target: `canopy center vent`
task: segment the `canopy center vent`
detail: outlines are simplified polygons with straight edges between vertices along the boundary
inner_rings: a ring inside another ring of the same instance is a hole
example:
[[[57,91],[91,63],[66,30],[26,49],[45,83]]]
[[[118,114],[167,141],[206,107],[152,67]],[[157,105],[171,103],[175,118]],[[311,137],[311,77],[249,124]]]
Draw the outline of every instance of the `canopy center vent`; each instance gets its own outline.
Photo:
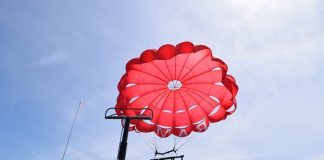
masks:
[[[173,80],[169,82],[167,86],[169,90],[177,90],[181,88],[182,86],[182,85],[181,81],[177,80]]]

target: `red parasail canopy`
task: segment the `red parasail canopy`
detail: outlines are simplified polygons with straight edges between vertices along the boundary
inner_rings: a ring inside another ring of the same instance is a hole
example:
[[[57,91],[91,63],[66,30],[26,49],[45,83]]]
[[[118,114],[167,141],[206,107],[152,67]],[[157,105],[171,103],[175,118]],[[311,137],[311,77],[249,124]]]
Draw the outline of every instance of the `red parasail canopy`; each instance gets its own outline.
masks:
[[[135,130],[139,132],[154,132],[160,137],[167,137],[172,134],[181,137],[188,136],[192,131],[197,132],[205,132],[210,124],[224,119],[236,110],[236,96],[238,91],[238,87],[233,76],[227,74],[228,67],[221,59],[213,57],[211,51],[207,46],[201,45],[194,46],[191,42],[184,42],[175,46],[168,44],[161,46],[158,50],[150,49],[143,52],[139,58],[135,58],[129,61],[126,66],[126,73],[122,76],[118,85],[119,94],[115,108],[149,108],[153,110],[154,115],[152,121],[144,120],[132,120],[130,124],[134,125],[129,130]],[[149,115],[148,111],[140,110],[136,111],[124,110],[116,110],[117,115],[135,116],[138,115]]]

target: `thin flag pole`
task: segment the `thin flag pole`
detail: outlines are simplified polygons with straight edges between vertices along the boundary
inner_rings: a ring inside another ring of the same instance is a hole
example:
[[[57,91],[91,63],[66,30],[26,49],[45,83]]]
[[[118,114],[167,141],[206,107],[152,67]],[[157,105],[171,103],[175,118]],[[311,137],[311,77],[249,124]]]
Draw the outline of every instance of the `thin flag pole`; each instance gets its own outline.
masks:
[[[70,130],[69,134],[65,148],[62,158],[62,160],[64,160],[64,159],[66,152],[66,151],[68,147],[71,136],[75,123],[77,116],[79,112],[80,108],[82,104],[82,101],[80,101],[75,115],[72,126]]]

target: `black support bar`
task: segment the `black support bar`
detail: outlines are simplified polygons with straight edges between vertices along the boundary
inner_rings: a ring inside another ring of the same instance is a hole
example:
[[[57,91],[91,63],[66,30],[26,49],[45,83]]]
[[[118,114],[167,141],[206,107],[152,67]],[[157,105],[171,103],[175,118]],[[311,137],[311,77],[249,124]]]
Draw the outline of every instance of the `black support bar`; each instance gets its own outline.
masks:
[[[130,122],[130,118],[126,118],[125,121],[123,133],[122,137],[122,141],[120,142],[120,146],[118,156],[118,160],[125,160],[126,156],[127,145],[128,133]]]
[[[178,156],[166,157],[161,158],[151,159],[152,160],[172,160],[179,159],[183,160],[184,156],[185,155],[180,155],[182,156]]]
[[[117,159],[120,160],[124,160],[126,159],[127,143],[129,129],[130,123],[131,120],[134,119],[151,120],[153,117],[153,112],[151,109],[147,108],[108,108],[105,113],[105,119],[123,119],[125,123],[124,122],[124,127],[123,131],[122,140],[120,143],[119,148]],[[127,111],[128,110],[134,110],[138,112],[140,109],[140,112],[146,111],[150,111],[151,114],[149,115],[140,114],[135,116],[133,116],[119,115],[115,114],[107,115],[108,112],[112,110],[120,110],[123,112]]]

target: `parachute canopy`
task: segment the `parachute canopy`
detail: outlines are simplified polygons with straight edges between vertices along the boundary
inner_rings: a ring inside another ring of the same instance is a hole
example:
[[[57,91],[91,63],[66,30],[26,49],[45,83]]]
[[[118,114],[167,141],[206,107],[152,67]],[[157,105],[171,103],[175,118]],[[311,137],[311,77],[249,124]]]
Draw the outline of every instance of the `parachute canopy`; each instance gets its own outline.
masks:
[[[161,46],[158,50],[152,49],[146,50],[138,57],[130,60],[126,65],[126,73],[122,76],[118,85],[119,95],[117,99],[117,103],[115,107],[120,109],[116,110],[116,114],[122,116],[127,116],[146,115],[151,114],[144,110],[119,110],[122,108],[149,108],[153,110],[153,118],[151,121],[147,120],[131,120],[132,127],[129,129],[139,132],[154,132],[160,137],[167,137],[172,134],[179,137],[183,137],[187,136],[192,132],[205,132],[210,124],[224,119],[236,110],[236,97],[238,90],[235,78],[227,73],[228,67],[221,59],[213,57],[211,51],[207,46],[201,45],[194,45],[190,42],[184,42],[175,46],[168,44]]]

